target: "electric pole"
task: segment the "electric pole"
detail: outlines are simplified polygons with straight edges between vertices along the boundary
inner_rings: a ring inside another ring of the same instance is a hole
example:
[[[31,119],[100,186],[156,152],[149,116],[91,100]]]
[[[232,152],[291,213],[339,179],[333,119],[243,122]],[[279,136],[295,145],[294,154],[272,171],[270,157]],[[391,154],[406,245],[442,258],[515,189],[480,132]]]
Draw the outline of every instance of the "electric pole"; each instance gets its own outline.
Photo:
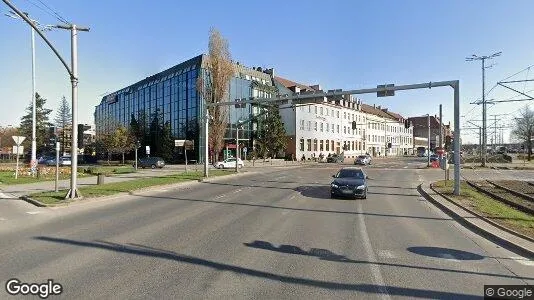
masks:
[[[487,139],[486,116],[486,110],[485,87],[485,68],[486,70],[485,61],[487,59],[492,59],[495,57],[500,56],[503,52],[498,52],[488,56],[478,56],[474,54],[470,57],[466,57],[466,61],[482,60],[482,117],[483,121],[482,128],[482,166],[485,167],[487,159]]]

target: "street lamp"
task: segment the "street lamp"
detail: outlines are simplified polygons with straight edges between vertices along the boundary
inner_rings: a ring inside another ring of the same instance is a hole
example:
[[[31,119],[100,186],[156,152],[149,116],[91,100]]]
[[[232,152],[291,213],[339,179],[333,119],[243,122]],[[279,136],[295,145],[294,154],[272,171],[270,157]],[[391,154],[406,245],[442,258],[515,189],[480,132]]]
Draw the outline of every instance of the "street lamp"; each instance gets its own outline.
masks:
[[[32,128],[31,151],[31,165],[32,175],[35,171],[36,161],[36,109],[35,88],[36,84],[35,67],[35,29],[31,26],[31,40],[32,62]],[[42,25],[35,20],[29,18],[28,13],[24,12],[24,15],[38,28],[43,31],[48,31],[52,30],[52,25]],[[3,14],[6,16],[15,19],[22,20],[23,22],[25,21],[14,12],[10,10],[9,14]]]

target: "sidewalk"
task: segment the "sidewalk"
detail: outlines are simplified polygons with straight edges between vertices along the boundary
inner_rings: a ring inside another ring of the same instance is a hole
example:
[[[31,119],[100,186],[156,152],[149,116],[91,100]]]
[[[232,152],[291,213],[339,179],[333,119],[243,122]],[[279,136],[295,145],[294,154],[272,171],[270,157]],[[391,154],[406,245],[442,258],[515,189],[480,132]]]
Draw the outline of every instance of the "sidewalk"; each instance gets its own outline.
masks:
[[[514,252],[524,256],[530,259],[534,259],[534,239],[524,238],[514,233],[510,230],[474,213],[443,197],[430,188],[428,182],[424,182],[417,188],[424,197],[461,224],[487,239],[492,241]]]

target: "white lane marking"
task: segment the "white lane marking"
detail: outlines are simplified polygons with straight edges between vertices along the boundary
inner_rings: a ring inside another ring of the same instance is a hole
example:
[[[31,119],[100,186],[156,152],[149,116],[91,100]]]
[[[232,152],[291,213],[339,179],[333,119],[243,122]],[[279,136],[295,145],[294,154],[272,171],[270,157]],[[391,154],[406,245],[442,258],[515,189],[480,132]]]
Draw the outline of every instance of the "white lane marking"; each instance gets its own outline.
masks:
[[[7,221],[7,219],[3,218],[0,217],[0,221]]]
[[[234,191],[234,193],[238,193],[242,191],[242,189],[238,189]]]
[[[38,214],[41,212],[39,211],[30,211],[25,213],[32,215]]]
[[[296,197],[295,196],[295,195],[292,195],[287,199],[290,200]]]
[[[404,166],[403,169],[407,169],[408,167],[409,166]]]
[[[521,264],[529,266],[534,266],[534,260],[531,260],[527,258],[521,257],[511,257],[509,258]]]
[[[442,255],[442,258],[444,258],[450,261],[456,262],[460,262],[460,260],[456,259],[455,258],[453,255],[449,253],[446,253]]]
[[[223,194],[220,195],[215,197],[215,199],[218,199],[224,197],[226,196]]]
[[[369,266],[373,277],[374,284],[378,286],[378,291],[379,289],[381,299],[390,299],[387,289],[385,285],[384,280],[381,274],[379,266],[373,263],[377,261],[376,256],[374,252],[368,235],[364,218],[362,206],[362,202],[358,200],[357,205],[357,217],[359,225],[360,233],[362,239],[362,243],[367,254],[368,259],[371,263]]]
[[[14,197],[12,197],[0,192],[0,199],[11,199]]]

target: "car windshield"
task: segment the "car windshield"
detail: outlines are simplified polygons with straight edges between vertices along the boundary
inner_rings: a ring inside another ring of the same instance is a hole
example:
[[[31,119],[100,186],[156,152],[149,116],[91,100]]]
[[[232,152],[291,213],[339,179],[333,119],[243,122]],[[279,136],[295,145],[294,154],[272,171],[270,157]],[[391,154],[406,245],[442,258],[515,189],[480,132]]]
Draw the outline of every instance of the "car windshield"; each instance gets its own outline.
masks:
[[[359,155],[361,156],[358,156],[358,158],[363,159],[367,158],[367,157],[363,155]]]
[[[339,173],[335,176],[338,178],[353,178],[364,179],[364,173],[360,170],[343,169],[339,171]]]

